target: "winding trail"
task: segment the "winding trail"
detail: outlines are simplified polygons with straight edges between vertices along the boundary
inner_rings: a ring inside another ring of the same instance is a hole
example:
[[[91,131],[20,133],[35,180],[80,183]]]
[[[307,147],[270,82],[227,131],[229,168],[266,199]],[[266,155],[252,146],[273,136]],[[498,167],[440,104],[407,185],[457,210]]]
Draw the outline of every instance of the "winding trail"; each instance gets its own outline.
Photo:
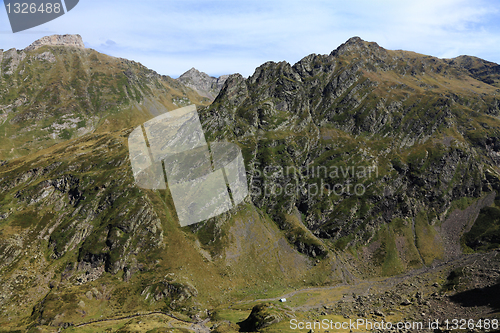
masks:
[[[153,311],[151,312],[141,313],[125,316],[115,318],[103,319],[96,320],[87,322],[72,326],[76,328],[78,327],[82,327],[94,324],[107,322],[118,321],[129,319],[154,315],[162,315],[170,318],[183,324],[188,327],[183,327],[189,330],[193,331],[197,333],[209,333],[210,329],[205,325],[209,322],[209,318],[199,322],[190,322],[179,318],[171,314],[165,312],[157,311]],[[169,324],[176,327],[171,323]]]

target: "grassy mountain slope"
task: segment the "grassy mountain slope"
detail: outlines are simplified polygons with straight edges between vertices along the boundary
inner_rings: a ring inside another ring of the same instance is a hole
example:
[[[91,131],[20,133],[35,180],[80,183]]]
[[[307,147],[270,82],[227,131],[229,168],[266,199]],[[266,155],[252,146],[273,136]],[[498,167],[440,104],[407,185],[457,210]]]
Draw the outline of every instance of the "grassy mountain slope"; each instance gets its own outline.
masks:
[[[191,103],[206,104],[210,101],[167,76],[162,76],[136,62],[100,54],[94,50],[67,46],[46,46],[30,51],[12,49],[3,53],[1,60],[0,93],[0,141],[2,148],[0,152],[0,159],[9,159],[21,156],[66,140],[99,130],[107,131],[119,129],[141,123],[159,114]]]

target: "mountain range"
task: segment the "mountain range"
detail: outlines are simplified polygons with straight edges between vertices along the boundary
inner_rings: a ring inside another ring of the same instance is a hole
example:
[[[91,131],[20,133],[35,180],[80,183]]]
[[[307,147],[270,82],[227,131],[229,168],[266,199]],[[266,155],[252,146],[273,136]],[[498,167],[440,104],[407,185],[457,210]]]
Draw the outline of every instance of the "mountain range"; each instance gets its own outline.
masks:
[[[247,79],[238,74],[214,78],[193,68],[174,81],[130,60],[111,57],[83,47],[82,37],[65,35],[41,39],[23,50],[0,51],[0,159],[0,331],[52,332],[61,329],[72,331],[168,332],[167,326],[181,331],[216,332],[252,331],[288,332],[291,317],[299,320],[361,318],[389,321],[466,318],[478,320],[498,318],[500,219],[499,185],[500,141],[500,65],[470,56],[442,59],[406,51],[391,51],[355,36],[327,55],[310,54],[295,64],[266,62]],[[127,139],[132,130],[152,117],[195,103],[208,141],[237,142],[243,153],[250,193],[243,204],[219,216],[191,226],[179,227],[170,190],[149,190],[136,187],[128,155]]]

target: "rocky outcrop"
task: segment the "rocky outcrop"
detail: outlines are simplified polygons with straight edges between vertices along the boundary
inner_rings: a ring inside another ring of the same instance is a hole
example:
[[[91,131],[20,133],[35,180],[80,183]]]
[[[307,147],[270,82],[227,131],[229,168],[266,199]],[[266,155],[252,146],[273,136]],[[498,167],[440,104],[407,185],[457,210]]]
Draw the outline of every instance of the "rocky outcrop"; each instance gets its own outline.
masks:
[[[19,51],[13,48],[8,50],[4,53],[2,59],[3,63],[0,62],[0,67],[3,67],[3,70],[4,74],[8,75],[12,75],[17,69],[20,63],[25,59],[26,55],[27,54],[23,51]]]
[[[201,96],[205,96],[213,101],[221,89],[224,83],[227,79],[229,75],[223,75],[217,78],[209,75],[194,68],[192,68],[180,76],[177,80],[187,86],[193,89],[198,92]]]
[[[285,311],[270,303],[265,303],[263,304],[255,305],[252,309],[251,313],[247,319],[239,323],[242,332],[258,332],[262,329],[274,324],[278,323],[283,320],[286,316],[291,317],[292,315],[289,311]]]
[[[159,301],[165,298],[170,308],[174,309],[185,302],[187,300],[198,295],[196,288],[188,283],[182,284],[182,283],[163,281],[147,287],[140,293],[147,299],[151,298],[155,301]]]
[[[44,52],[36,56],[36,59],[44,61],[48,61],[50,63],[54,63],[56,60],[55,56],[50,52]]]
[[[150,202],[144,198],[123,199],[131,194],[127,169],[123,170],[122,179],[118,181],[103,181],[99,171],[86,179],[79,176],[86,167],[75,160],[70,160],[72,172],[66,173],[60,162],[43,167],[35,166],[15,177],[8,177],[1,179],[0,186],[4,191],[13,191],[13,196],[18,204],[17,214],[36,206],[55,205],[58,217],[51,219],[44,229],[39,232],[38,237],[47,241],[52,251],[52,258],[57,259],[76,247],[81,247],[79,254],[80,269],[89,270],[101,267],[105,270],[114,274],[127,267],[135,266],[133,258],[140,252],[142,247],[151,248],[162,248],[163,230],[159,219]],[[117,150],[126,153],[122,144],[102,138],[100,149],[106,149],[110,144]],[[125,156],[115,157],[109,158],[109,164],[118,167],[128,160]],[[122,205],[118,218],[109,213]],[[77,149],[85,140],[73,144],[67,149]],[[99,237],[89,237],[92,233]]]
[[[67,46],[81,48],[85,48],[82,37],[78,34],[67,34],[63,35],[56,35],[46,36],[41,38],[34,42],[24,49],[25,52],[33,51],[41,47],[46,45],[51,46]]]

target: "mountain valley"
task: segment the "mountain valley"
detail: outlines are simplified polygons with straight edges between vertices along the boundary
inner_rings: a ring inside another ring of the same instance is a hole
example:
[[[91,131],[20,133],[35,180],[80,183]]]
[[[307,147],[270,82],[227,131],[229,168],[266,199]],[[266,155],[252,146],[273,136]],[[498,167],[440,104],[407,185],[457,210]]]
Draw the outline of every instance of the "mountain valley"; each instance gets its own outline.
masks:
[[[240,331],[291,332],[290,320],[307,321],[362,319],[411,322],[460,318],[499,320],[500,251],[500,65],[470,56],[442,59],[406,51],[392,51],[354,37],[327,55],[310,54],[295,64],[266,62],[247,78],[237,74],[214,78],[193,68],[176,80],[159,74],[134,61],[108,56],[86,48],[78,34],[43,39],[22,50],[0,51],[0,332],[235,332]],[[136,186],[130,163],[127,138],[134,128],[163,113],[195,103],[208,142],[227,141],[236,143],[243,152],[250,195],[239,206],[201,223],[180,228],[170,190],[147,190]],[[413,327],[398,331],[422,331]],[[472,331],[486,331],[476,326]]]

